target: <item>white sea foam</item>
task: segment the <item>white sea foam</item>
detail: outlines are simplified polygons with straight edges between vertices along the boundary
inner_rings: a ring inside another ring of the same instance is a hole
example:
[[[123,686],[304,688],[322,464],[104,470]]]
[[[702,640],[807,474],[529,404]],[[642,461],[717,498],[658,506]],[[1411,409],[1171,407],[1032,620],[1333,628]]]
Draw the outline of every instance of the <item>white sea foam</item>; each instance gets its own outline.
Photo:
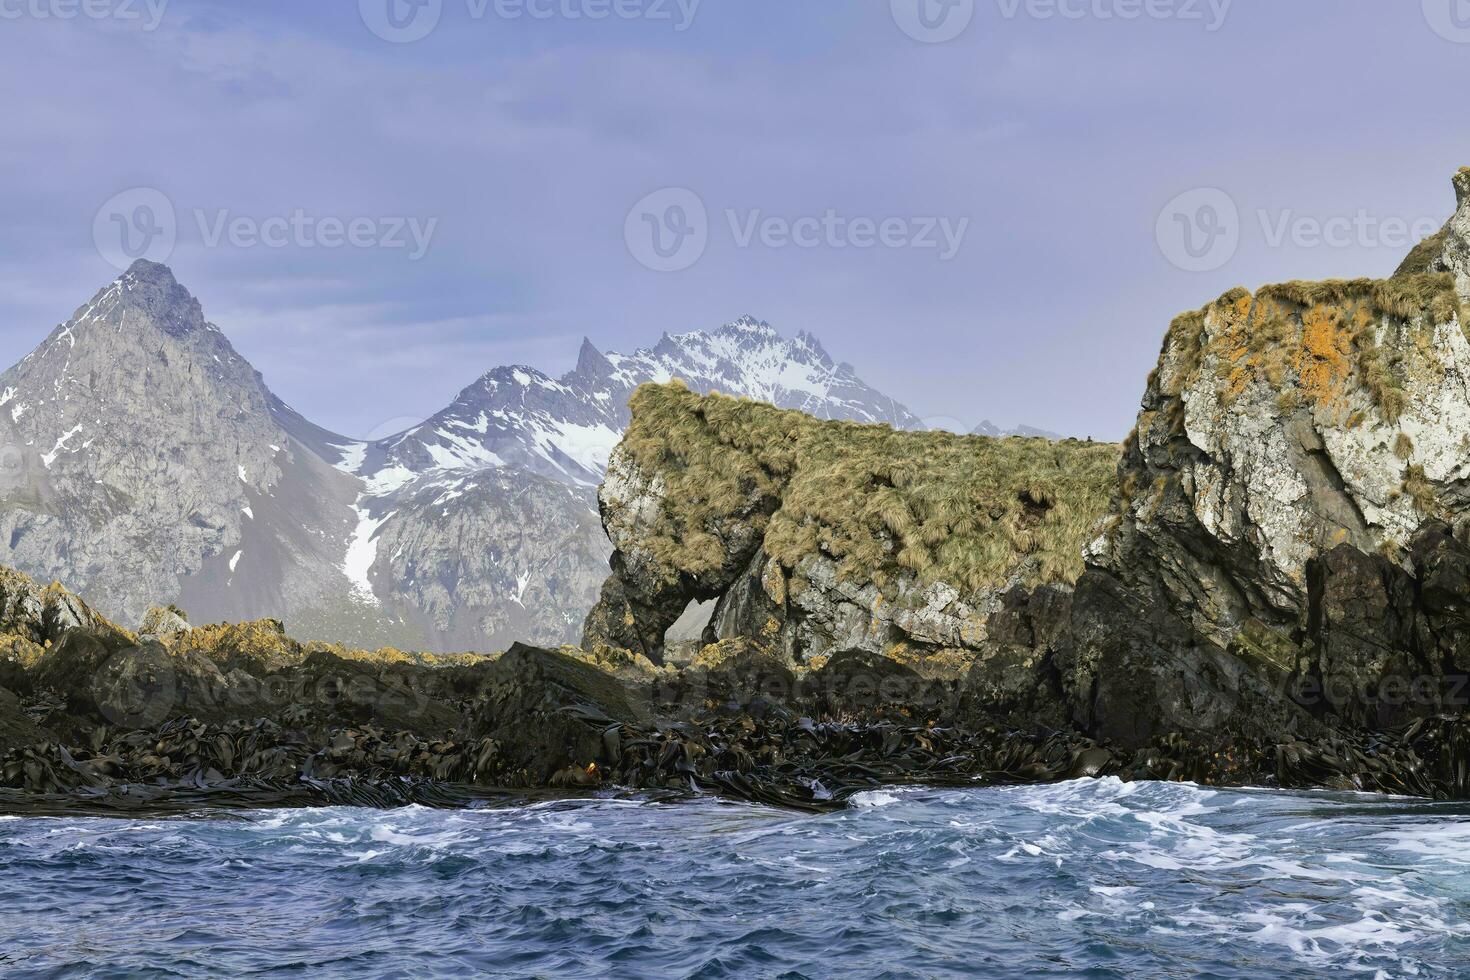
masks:
[[[872,808],[889,806],[900,802],[900,798],[891,792],[879,790],[861,792],[854,795],[851,800],[853,806],[861,808]]]

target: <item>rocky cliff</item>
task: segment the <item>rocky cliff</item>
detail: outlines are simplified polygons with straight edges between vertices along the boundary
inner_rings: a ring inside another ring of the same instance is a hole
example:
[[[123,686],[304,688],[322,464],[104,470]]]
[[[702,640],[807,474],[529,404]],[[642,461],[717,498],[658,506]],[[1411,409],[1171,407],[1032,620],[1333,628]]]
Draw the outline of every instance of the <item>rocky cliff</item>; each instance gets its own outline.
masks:
[[[1460,208],[1443,232],[1421,245],[1393,278],[1381,281],[1290,283],[1249,292],[1239,288],[1171,325],[1120,470],[1123,493],[1106,534],[1092,545],[1078,592],[1068,665],[1079,722],[1102,734],[1137,743],[1170,728],[1309,730],[1320,723],[1380,726],[1447,709],[1464,710],[1463,674],[1469,667],[1466,523],[1470,467],[1470,352],[1461,305],[1470,297],[1470,171],[1455,178]]]
[[[1082,569],[1082,547],[1109,504],[1119,447],[1092,443],[899,432],[887,426],[822,421],[748,400],[697,394],[676,384],[639,388],[632,401],[634,419],[599,491],[603,521],[615,549],[613,571],[588,621],[584,643],[626,647],[659,661],[666,631],[691,601],[718,600],[705,641],[742,637],[758,640],[795,665],[841,652],[865,651],[911,662],[927,672],[954,672],[981,657],[1013,658],[1029,670],[1035,644],[1025,620],[1001,624],[1033,603],[1061,602]]]
[[[736,636],[771,647],[796,664],[845,649],[879,652],[933,670],[967,670],[968,705],[985,717],[1025,715],[1135,749],[1176,735],[1281,741],[1343,731],[1378,731],[1470,707],[1470,356],[1462,307],[1470,298],[1470,170],[1455,178],[1460,208],[1443,231],[1420,246],[1392,279],[1286,284],[1232,292],[1172,323],[1146,388],[1136,430],[1120,451],[1099,445],[898,434],[885,429],[825,424],[729,399],[698,397],[676,388],[643,388],[634,399],[634,421],[600,492],[603,520],[616,550],[611,576],[587,624],[584,644],[628,647],[658,659],[669,620],[691,599],[719,599],[707,641]]]

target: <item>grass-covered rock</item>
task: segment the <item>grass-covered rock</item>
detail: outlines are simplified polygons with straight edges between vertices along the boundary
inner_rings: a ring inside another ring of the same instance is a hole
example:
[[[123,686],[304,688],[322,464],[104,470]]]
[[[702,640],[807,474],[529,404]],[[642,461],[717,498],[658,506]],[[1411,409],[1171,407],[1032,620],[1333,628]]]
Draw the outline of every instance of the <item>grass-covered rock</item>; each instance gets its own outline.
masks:
[[[1010,589],[1072,583],[1083,569],[1083,549],[1112,498],[1119,447],[1072,440],[999,439],[824,421],[739,398],[697,395],[677,383],[643,386],[632,397],[633,421],[614,456],[600,496],[605,525],[615,547],[614,573],[589,621],[588,641],[622,645],[659,659],[664,632],[691,599],[721,599],[708,640],[724,636],[763,637],[801,661],[849,646],[883,652],[905,645],[932,651],[980,646],[997,596]]]
[[[1470,171],[1455,177],[1460,208],[1442,232],[1425,241],[1392,279],[1304,282],[1235,290],[1173,322],[1147,386],[1135,432],[1125,444],[1119,510],[1094,548],[1075,595],[1067,672],[1080,723],[1101,734],[1138,742],[1170,728],[1217,730],[1234,726],[1277,733],[1322,722],[1382,727],[1408,718],[1466,707],[1453,696],[1470,667],[1460,601],[1447,603],[1431,582],[1457,580],[1470,560],[1470,342],[1463,307],[1470,298]]]

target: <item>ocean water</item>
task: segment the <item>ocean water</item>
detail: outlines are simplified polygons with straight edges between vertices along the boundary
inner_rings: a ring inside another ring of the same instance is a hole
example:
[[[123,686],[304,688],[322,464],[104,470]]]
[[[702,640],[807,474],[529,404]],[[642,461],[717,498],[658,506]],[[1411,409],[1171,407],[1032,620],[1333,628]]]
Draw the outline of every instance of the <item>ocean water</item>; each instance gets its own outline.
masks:
[[[1185,784],[1125,783],[1106,778],[1043,787],[872,791],[848,811],[818,817],[716,801],[670,804],[594,799],[472,811],[331,809],[259,811],[194,819],[0,818],[0,975],[175,975],[714,977],[1174,976],[1465,975],[1470,956],[1470,808],[1339,794],[1209,790]]]

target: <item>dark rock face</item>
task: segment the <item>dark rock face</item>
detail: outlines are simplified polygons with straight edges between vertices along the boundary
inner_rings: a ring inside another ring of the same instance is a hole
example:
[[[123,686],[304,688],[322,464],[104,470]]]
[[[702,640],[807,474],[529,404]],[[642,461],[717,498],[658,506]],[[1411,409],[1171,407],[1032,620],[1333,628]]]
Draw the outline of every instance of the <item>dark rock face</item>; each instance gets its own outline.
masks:
[[[19,696],[0,686],[0,757],[13,750],[47,741],[48,733],[33,722],[25,713]]]
[[[618,757],[619,740],[605,736],[609,729],[645,722],[649,716],[631,690],[599,669],[556,652],[518,645],[495,661],[452,667],[346,660],[320,650],[289,666],[241,656],[215,660],[196,651],[137,641],[119,630],[72,629],[27,672],[28,700],[0,687],[0,785],[37,792],[95,792],[129,781],[159,782],[197,789],[234,787],[243,802],[268,791],[299,802],[328,802],[315,780],[343,777],[368,780],[360,789],[364,805],[392,805],[429,799],[382,785],[401,777],[451,784],[531,788],[596,786]]]
[[[1464,419],[1470,418],[1470,350],[1462,307],[1470,295],[1469,171],[1456,177],[1459,213],[1390,280],[1288,284],[1232,293],[1172,324],[1120,467],[1120,498],[1102,536],[1090,548],[1058,665],[1078,726],[1133,747],[1169,732],[1242,734],[1260,738],[1311,737],[1328,730],[1382,731],[1443,712],[1464,712],[1466,603],[1470,601],[1470,514],[1464,489],[1470,462]]]
[[[758,419],[753,411],[672,392],[636,396],[633,423],[600,491],[601,513],[616,550],[613,573],[587,626],[586,642],[628,646],[658,660],[663,631],[691,598],[720,597],[704,641],[740,638],[765,645],[794,665],[859,651],[905,664],[927,677],[946,658],[965,675],[956,709],[967,724],[998,723],[1069,730],[1135,752],[1166,738],[1268,744],[1397,730],[1423,719],[1466,711],[1470,634],[1470,342],[1463,308],[1470,299],[1470,176],[1456,177],[1459,212],[1393,280],[1285,284],[1229,294],[1172,324],[1117,471],[1115,499],[1104,522],[1077,531],[1076,548],[1086,556],[1080,577],[1038,582],[1019,574],[1039,543],[1032,531],[1063,501],[1023,486],[1014,525],[962,552],[974,568],[1009,550],[1014,570],[989,589],[949,589],[945,581],[976,580],[962,566],[926,591],[904,573],[902,557],[962,533],[963,520],[928,538],[888,470],[852,455],[850,468],[872,477],[842,513],[822,504],[842,487],[842,467],[822,471],[825,482],[798,492],[807,429]],[[854,541],[872,542],[856,572],[838,560]],[[887,444],[880,449],[915,465],[918,449]],[[814,526],[816,545],[804,553],[790,545]],[[970,486],[996,476],[994,468],[964,473]],[[887,494],[884,508],[867,512],[862,502]]]
[[[1353,725],[1369,728],[1393,727],[1432,713],[1470,709],[1470,691],[1466,690],[1465,646],[1470,640],[1463,606],[1470,597],[1470,550],[1454,537],[1447,525],[1434,521],[1417,534],[1411,546],[1409,571],[1377,555],[1365,555],[1343,545],[1312,564],[1305,664],[1296,694],[1301,703],[1320,714],[1328,713]]]
[[[42,587],[26,575],[0,566],[0,621],[4,632],[41,644],[54,640],[71,628],[98,626],[105,621],[82,600],[59,586]]]
[[[1069,717],[1056,660],[1069,635],[1074,594],[1073,590],[1054,586],[1043,586],[1034,590],[1014,589],[1002,595],[1002,605],[987,622],[988,641],[965,676],[961,689],[961,718],[1011,722],[1018,727],[1043,726],[1060,729],[1068,727]]]
[[[479,696],[466,717],[467,735],[492,743],[496,769],[502,781],[521,786],[563,785],[568,786],[597,785],[599,764],[606,771],[617,759],[616,741],[603,738],[619,724],[647,718],[646,709],[636,708],[625,687],[606,673],[557,653],[517,644],[494,663],[487,665],[478,681]]]
[[[1088,573],[1079,582],[1073,603],[1070,630],[1058,659],[1066,701],[1075,724],[1085,732],[1135,748],[1172,732],[1225,732],[1238,730],[1257,734],[1290,736],[1310,729],[1309,718],[1286,699],[1288,672],[1268,659],[1253,654],[1242,657],[1193,632],[1189,622],[1174,612],[1162,590],[1136,591],[1112,576]]]

